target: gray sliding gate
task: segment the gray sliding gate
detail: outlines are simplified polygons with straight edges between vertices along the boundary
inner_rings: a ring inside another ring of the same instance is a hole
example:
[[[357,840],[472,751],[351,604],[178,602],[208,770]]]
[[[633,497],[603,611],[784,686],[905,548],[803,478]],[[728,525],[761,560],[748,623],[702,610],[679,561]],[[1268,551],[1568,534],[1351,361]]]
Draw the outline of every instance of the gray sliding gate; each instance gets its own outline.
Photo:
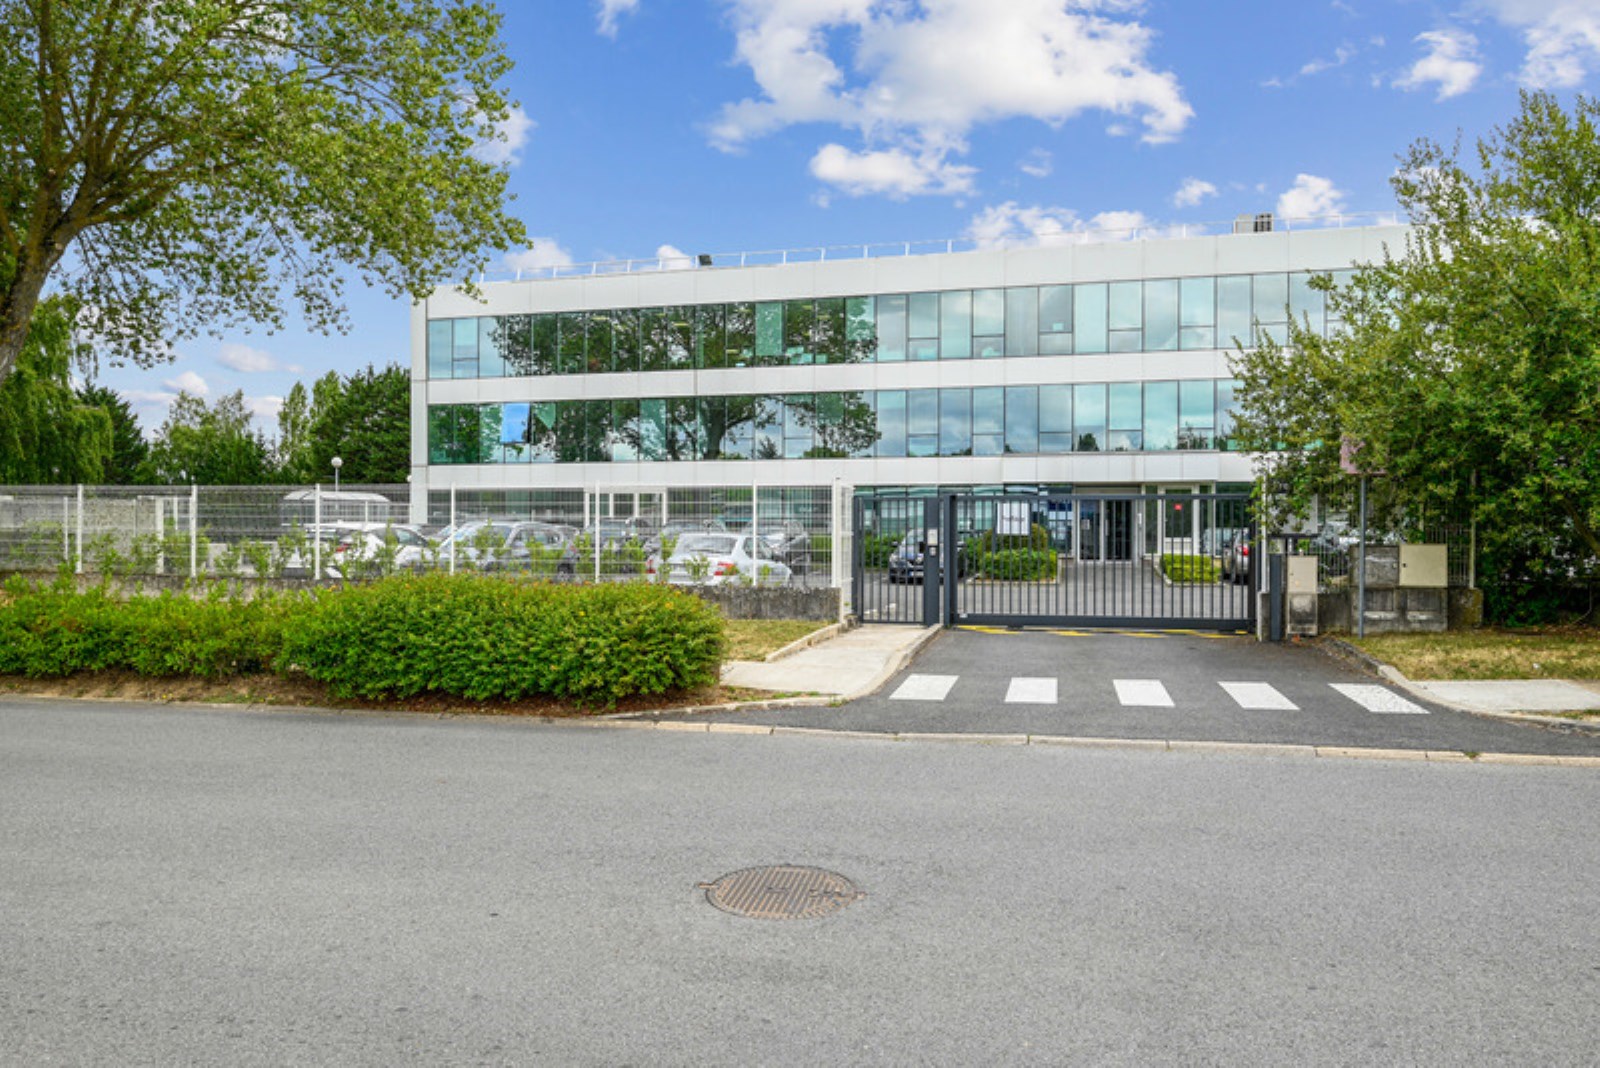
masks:
[[[1012,626],[1081,626],[1233,630],[1254,628],[1257,580],[1255,537],[1249,495],[1192,493],[1083,494],[1055,496],[961,495],[859,498],[855,503],[853,590],[856,615],[864,622]]]

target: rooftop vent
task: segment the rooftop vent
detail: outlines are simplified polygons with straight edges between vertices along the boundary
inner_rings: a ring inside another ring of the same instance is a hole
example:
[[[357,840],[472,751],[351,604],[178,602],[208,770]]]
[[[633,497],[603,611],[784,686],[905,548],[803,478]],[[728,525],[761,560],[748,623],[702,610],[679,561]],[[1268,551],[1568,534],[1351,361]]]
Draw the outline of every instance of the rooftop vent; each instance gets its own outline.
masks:
[[[1237,216],[1234,223],[1233,230],[1235,234],[1272,232],[1274,228],[1274,216],[1270,211],[1264,213],[1246,214]]]

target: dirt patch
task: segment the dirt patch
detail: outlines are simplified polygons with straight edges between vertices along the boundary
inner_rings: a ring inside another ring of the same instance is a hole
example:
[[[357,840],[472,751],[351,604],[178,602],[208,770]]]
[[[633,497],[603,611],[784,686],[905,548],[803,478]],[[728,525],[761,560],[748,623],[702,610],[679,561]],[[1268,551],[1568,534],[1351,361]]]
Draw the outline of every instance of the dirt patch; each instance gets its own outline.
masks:
[[[562,718],[589,718],[598,715],[666,710],[705,705],[769,700],[782,695],[739,687],[717,686],[656,696],[633,697],[608,707],[549,698],[518,701],[474,701],[439,695],[426,695],[405,700],[373,701],[332,697],[323,685],[308,680],[266,675],[207,680],[192,678],[152,678],[128,672],[84,673],[58,679],[0,678],[0,693],[35,696],[157,702],[180,702],[344,709],[436,715],[494,715]]]

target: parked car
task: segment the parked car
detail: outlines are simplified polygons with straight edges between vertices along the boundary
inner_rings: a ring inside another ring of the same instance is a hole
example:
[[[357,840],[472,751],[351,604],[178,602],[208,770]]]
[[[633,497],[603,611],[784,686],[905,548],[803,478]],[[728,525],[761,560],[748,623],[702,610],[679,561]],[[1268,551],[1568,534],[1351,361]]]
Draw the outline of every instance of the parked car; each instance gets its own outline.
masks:
[[[592,526],[579,531],[565,542],[563,555],[556,568],[557,580],[573,580],[579,576],[594,577],[595,565],[594,555],[597,537],[599,542],[601,578],[638,575],[648,570],[649,558],[643,541],[632,526],[623,521],[603,520],[598,531]],[[629,548],[637,548],[637,553],[629,553]]]
[[[888,580],[892,583],[921,583],[924,578],[924,564],[926,553],[926,544],[921,530],[912,530],[905,535],[889,557],[888,568]],[[966,572],[966,546],[968,539],[977,536],[963,531],[957,542],[957,559],[958,575]]]
[[[1220,571],[1223,580],[1239,584],[1250,581],[1252,548],[1249,531],[1244,530],[1236,531],[1228,541],[1222,555]]]
[[[332,548],[331,554],[324,554],[325,570],[331,577],[341,578],[357,576],[367,567],[380,575],[403,570],[422,570],[429,543],[418,527],[400,524],[364,523],[354,525],[343,532]]]
[[[454,551],[457,568],[466,567],[487,572],[529,570],[536,547],[541,554],[556,548],[565,548],[571,540],[562,528],[542,522],[478,521],[457,526],[437,547],[440,566],[445,566]]]
[[[1248,535],[1246,528],[1229,527],[1209,527],[1201,531],[1199,542],[1199,554],[1219,559],[1224,555],[1234,538],[1241,535]]]
[[[804,575],[810,570],[812,551],[811,538],[804,524],[794,519],[763,519],[753,526],[746,524],[742,532],[745,536],[756,532],[767,545],[777,560],[783,563],[797,575]]]
[[[665,567],[668,582],[680,585],[690,584],[719,585],[742,581],[757,581],[760,585],[785,586],[791,584],[793,573],[789,567],[776,559],[764,538],[753,538],[748,534],[692,534],[682,537]]]

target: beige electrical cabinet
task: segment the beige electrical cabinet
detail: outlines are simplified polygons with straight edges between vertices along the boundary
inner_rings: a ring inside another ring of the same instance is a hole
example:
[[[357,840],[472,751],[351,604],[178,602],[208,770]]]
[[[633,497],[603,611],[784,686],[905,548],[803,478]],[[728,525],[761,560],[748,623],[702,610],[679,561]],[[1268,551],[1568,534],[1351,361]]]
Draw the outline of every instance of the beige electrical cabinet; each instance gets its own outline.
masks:
[[[1399,548],[1399,586],[1403,588],[1427,588],[1442,589],[1448,586],[1447,547],[1443,544],[1402,544]]]
[[[1287,593],[1292,594],[1316,594],[1318,590],[1318,557],[1308,555],[1291,555],[1287,561]]]

